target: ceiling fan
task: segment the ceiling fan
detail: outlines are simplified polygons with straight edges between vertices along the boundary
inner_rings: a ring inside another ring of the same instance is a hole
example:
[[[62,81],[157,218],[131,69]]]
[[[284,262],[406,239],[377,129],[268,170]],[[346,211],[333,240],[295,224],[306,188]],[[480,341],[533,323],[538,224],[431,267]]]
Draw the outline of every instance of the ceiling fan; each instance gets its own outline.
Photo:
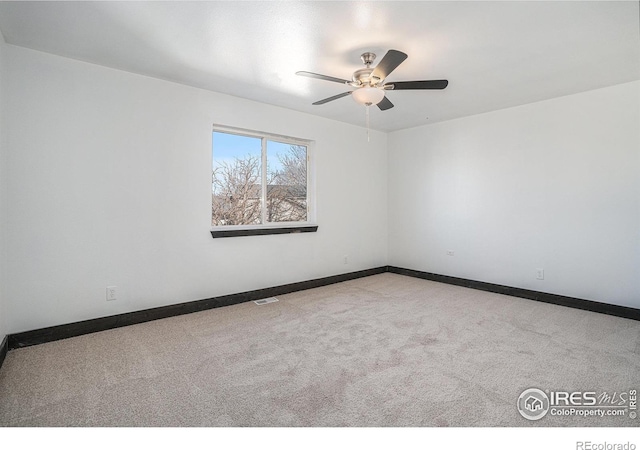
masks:
[[[345,84],[356,89],[314,102],[313,105],[321,105],[349,95],[357,102],[366,106],[377,105],[379,109],[383,111],[394,107],[393,103],[385,96],[385,91],[394,90],[440,90],[446,88],[448,84],[448,80],[401,81],[388,83],[383,83],[389,74],[394,70],[407,58],[407,54],[396,50],[389,50],[375,68],[370,67],[376,57],[375,53],[367,52],[362,54],[361,59],[367,68],[360,69],[354,72],[351,80],[343,79],[311,72],[303,71],[296,72],[297,75]]]

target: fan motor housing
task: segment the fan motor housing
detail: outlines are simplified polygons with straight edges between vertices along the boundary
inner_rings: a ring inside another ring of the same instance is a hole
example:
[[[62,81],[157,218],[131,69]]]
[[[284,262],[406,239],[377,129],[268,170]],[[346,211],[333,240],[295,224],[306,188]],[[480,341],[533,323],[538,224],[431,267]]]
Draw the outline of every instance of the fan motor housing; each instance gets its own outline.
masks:
[[[364,68],[358,70],[353,73],[352,77],[353,83],[351,84],[358,86],[369,85],[373,86],[381,80],[371,78],[371,74],[374,70],[370,68]]]

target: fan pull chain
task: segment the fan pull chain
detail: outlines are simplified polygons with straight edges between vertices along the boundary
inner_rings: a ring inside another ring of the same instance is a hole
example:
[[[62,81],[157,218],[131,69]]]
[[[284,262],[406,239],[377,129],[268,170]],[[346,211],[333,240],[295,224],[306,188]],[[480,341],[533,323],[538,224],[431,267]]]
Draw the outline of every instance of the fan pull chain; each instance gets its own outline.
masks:
[[[366,118],[367,136],[367,141],[370,142],[370,131],[369,112],[370,104],[367,104],[366,107]]]

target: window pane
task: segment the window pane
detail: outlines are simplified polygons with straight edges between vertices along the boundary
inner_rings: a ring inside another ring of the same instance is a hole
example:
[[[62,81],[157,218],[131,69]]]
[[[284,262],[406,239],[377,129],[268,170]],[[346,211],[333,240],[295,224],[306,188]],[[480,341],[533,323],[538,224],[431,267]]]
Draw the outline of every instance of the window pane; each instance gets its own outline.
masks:
[[[213,132],[212,201],[212,226],[231,225],[246,225],[261,224],[261,168],[262,162],[261,139],[219,132]]]
[[[307,150],[306,146],[286,144],[273,141],[267,141],[267,222],[307,221]]]

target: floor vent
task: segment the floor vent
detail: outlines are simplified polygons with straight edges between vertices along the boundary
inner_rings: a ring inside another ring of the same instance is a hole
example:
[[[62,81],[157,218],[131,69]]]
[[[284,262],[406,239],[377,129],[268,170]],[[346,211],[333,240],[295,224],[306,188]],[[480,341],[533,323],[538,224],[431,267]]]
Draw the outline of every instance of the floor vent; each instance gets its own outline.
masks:
[[[278,300],[277,298],[273,297],[264,299],[258,300],[253,302],[258,305],[262,305],[270,303],[277,302]]]

